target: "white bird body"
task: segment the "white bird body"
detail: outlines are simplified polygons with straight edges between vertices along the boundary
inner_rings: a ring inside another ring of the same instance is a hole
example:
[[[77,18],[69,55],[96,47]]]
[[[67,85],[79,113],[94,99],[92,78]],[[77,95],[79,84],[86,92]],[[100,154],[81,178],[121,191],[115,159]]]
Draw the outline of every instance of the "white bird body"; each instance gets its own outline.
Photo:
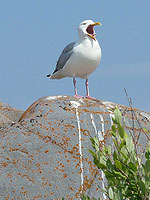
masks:
[[[56,68],[52,75],[47,76],[51,79],[59,79],[67,77],[74,77],[75,95],[75,96],[79,96],[77,94],[75,77],[79,77],[85,79],[86,79],[87,96],[89,97],[88,84],[88,78],[91,73],[95,71],[99,64],[101,59],[101,49],[99,44],[95,37],[95,32],[93,28],[93,26],[98,25],[100,25],[100,23],[95,23],[91,20],[85,20],[80,24],[78,28],[79,36],[79,41],[75,43],[71,43],[65,47],[65,48],[60,56],[56,66]]]
[[[84,41],[77,43],[75,47],[74,48],[73,53],[68,61],[62,70],[62,73],[64,76],[73,77],[73,76],[83,78],[88,78],[89,75],[94,71],[95,71],[98,66],[100,62],[101,56],[101,50],[97,40],[93,40],[92,38],[86,38]]]

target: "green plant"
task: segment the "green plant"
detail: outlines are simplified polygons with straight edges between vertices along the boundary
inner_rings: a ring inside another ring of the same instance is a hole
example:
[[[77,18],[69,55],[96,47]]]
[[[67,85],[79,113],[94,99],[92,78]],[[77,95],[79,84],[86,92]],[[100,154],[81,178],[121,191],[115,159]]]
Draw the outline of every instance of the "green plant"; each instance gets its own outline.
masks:
[[[101,148],[99,144],[99,140],[95,137],[91,139],[92,146],[95,150],[89,150],[93,157],[95,165],[104,172],[107,182],[106,190],[102,190],[109,199],[114,200],[149,200],[150,198],[150,145],[148,145],[145,151],[145,161],[146,162],[142,163],[142,157],[138,153],[138,149],[137,144],[134,140],[134,136],[130,135],[126,133],[124,128],[125,124],[122,124],[122,114],[116,106],[114,113],[113,123],[111,133],[112,137],[113,145],[106,146]]]
[[[93,198],[88,197],[90,196],[84,195],[81,197],[81,200],[101,200],[101,198],[96,199],[96,198],[93,197]]]

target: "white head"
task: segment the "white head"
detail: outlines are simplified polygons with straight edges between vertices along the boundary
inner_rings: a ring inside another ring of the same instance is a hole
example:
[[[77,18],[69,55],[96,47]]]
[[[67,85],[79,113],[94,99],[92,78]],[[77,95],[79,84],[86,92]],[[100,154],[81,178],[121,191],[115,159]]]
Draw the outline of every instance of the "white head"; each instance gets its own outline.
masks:
[[[101,23],[99,22],[94,22],[91,20],[86,20],[82,22],[79,24],[78,30],[79,34],[79,37],[82,41],[85,37],[89,37],[93,39],[94,40],[96,40],[95,35],[96,35],[95,33],[94,26],[97,25],[101,25]]]

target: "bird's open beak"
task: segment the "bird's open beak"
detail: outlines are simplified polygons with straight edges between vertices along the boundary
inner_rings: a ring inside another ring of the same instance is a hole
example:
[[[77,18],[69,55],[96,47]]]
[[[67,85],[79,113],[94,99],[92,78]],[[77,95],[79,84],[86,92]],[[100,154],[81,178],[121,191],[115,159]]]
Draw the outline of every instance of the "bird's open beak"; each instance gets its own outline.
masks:
[[[96,40],[96,38],[92,35],[88,33],[87,35],[93,39]]]
[[[103,25],[99,22],[96,22],[90,25],[96,26],[94,25],[98,25],[102,26]]]
[[[103,25],[99,22],[96,22],[90,25],[94,26],[98,25],[102,26]],[[88,33],[88,36],[95,40],[96,40],[95,36]]]

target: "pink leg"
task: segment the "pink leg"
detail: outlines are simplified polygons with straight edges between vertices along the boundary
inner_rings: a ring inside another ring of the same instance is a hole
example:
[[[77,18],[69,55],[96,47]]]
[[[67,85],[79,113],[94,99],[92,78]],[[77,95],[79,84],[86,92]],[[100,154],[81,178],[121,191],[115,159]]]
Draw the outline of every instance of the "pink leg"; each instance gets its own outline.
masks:
[[[89,93],[88,80],[87,78],[86,81],[86,98],[90,99],[97,100],[96,98],[90,96]]]
[[[88,79],[86,79],[86,97],[89,97],[89,90],[88,83]]]
[[[74,97],[77,98],[81,98],[83,97],[77,94],[76,81],[75,77],[73,77],[73,81],[75,94]]]

